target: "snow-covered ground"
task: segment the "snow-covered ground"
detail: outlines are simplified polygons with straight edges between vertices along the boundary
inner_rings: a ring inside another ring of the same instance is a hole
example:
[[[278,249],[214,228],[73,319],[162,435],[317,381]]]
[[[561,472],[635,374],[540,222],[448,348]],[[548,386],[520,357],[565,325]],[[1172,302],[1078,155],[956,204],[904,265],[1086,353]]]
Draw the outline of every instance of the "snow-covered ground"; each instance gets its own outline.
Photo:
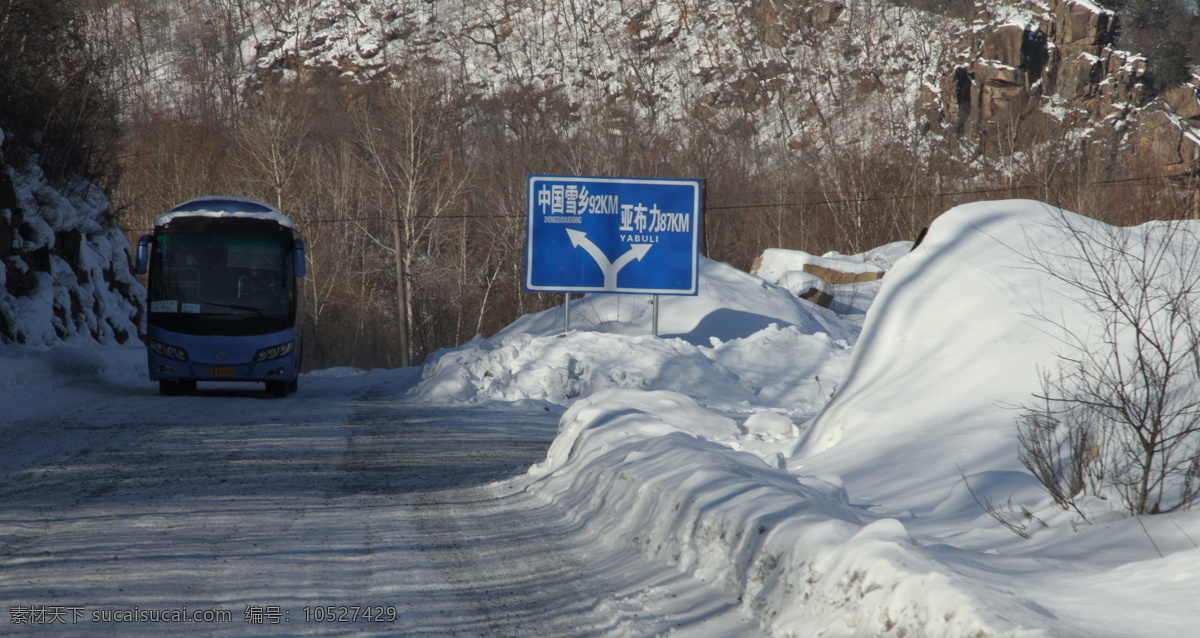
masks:
[[[144,375],[145,353],[136,347],[5,351],[0,397],[4,449],[0,467],[0,636],[252,636],[581,636],[640,638],[666,634],[695,637],[764,635],[739,607],[736,596],[632,550],[606,546],[560,510],[510,481],[540,459],[556,434],[557,414],[538,407],[415,405],[402,398],[419,377],[419,369],[374,372],[327,370],[305,376],[302,392],[277,401],[258,388],[236,384],[204,384],[194,396],[161,396]]]
[[[960,206],[937,219],[923,244],[907,255],[899,245],[851,258],[770,255],[768,279],[778,280],[805,264],[844,260],[843,272],[870,271],[879,263],[892,266],[883,281],[834,294],[870,306],[864,320],[854,307],[839,315],[781,294],[781,289],[718,264],[707,263],[700,297],[664,301],[662,339],[650,339],[644,301],[598,296],[573,305],[597,327],[554,336],[558,311],[525,318],[490,340],[479,340],[433,357],[412,397],[428,401],[544,401],[568,407],[546,459],[528,472],[529,489],[570,511],[607,543],[630,547],[736,591],[749,611],[775,636],[921,635],[1190,636],[1200,616],[1192,601],[1200,586],[1200,513],[1188,511],[1136,518],[1117,515],[1111,502],[1088,501],[1089,523],[1056,507],[1019,461],[1015,409],[1039,389],[1038,367],[1054,364],[1062,336],[1040,314],[1082,331],[1091,321],[1051,273],[1033,263],[1065,254],[1067,234],[1060,220],[1102,232],[1102,225],[1026,200]],[[984,512],[986,502],[1031,537],[1024,539]],[[1161,224],[1133,230],[1140,237]]]
[[[375,395],[391,393],[398,411],[442,407],[487,409],[517,429],[531,413],[561,414],[557,433],[544,458],[502,485],[559,512],[598,549],[630,551],[722,588],[769,635],[782,636],[1189,636],[1200,621],[1200,513],[1185,511],[1134,518],[1118,514],[1116,502],[1090,498],[1079,503],[1088,521],[1055,505],[1019,461],[1014,406],[1027,403],[1038,388],[1039,366],[1051,365],[1061,348],[1061,324],[1082,332],[1094,323],[1056,278],[1031,261],[1065,253],[1064,219],[1083,228],[1103,229],[1097,224],[1028,200],[962,206],[940,216],[919,248],[899,243],[859,256],[771,253],[758,278],[720,263],[704,262],[700,296],[661,298],[659,337],[650,336],[651,308],[644,297],[596,295],[572,302],[571,332],[560,336],[561,309],[524,317],[500,333],[432,356],[413,386],[412,370],[316,373],[301,381],[301,393],[278,403],[301,400],[307,385],[333,375],[343,385],[369,379]],[[0,350],[0,399],[9,415],[31,410],[22,388],[56,386],[66,398],[76,391],[71,372],[90,365],[92,376],[141,374],[128,348]],[[784,286],[803,264],[818,262],[851,271],[887,270],[882,281],[830,287],[837,302],[827,310],[797,299]],[[1017,535],[983,510],[984,502],[1029,538]],[[1136,236],[1154,236],[1161,224],[1131,230]],[[1058,317],[1059,327],[1036,317]]]

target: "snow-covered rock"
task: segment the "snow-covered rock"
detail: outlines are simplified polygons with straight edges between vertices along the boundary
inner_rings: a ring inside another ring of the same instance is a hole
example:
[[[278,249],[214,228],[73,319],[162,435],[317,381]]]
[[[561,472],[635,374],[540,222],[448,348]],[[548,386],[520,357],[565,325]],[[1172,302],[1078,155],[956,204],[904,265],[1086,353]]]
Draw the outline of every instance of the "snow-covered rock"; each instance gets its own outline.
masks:
[[[52,185],[38,162],[37,153],[0,134],[0,147],[4,160],[0,164],[0,342],[36,346],[125,343],[136,340],[145,291],[130,271],[129,244],[110,214],[107,198],[95,185],[77,176]]]

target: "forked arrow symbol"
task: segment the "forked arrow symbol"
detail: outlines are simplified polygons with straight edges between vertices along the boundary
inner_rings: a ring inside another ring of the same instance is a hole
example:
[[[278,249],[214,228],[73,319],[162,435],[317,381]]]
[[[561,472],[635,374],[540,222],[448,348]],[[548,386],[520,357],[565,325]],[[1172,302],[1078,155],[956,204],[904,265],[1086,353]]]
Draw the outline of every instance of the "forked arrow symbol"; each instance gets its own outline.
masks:
[[[608,258],[594,242],[587,238],[586,233],[570,229],[566,229],[573,247],[582,247],[595,261],[603,273],[605,290],[615,290],[617,273],[635,259],[640,261],[649,251],[653,244],[631,244],[630,249],[615,260],[610,262]]]

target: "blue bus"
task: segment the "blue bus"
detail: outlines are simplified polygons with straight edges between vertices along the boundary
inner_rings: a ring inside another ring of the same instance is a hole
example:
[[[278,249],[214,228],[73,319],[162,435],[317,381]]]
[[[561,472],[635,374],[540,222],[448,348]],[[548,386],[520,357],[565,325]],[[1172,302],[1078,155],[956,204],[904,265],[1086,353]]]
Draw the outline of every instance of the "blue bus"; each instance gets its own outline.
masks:
[[[305,275],[304,244],[291,220],[269,205],[255,200],[233,197],[201,197],[181,204],[155,219],[153,234],[144,236],[138,241],[135,272],[148,275],[147,341],[149,378],[158,381],[161,394],[168,395],[194,392],[198,381],[264,382],[266,391],[280,398],[296,390],[302,352],[300,327],[297,321],[302,300],[297,278]]]

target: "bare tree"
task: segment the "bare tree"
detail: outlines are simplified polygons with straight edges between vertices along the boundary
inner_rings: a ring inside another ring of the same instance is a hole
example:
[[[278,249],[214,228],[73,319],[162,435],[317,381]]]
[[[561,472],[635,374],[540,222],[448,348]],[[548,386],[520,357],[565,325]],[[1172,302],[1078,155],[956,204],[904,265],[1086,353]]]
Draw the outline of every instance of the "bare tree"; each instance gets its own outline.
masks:
[[[293,98],[298,89],[284,86],[271,86],[258,95],[250,110],[242,119],[239,134],[240,147],[245,158],[242,162],[252,180],[264,182],[269,188],[273,197],[272,203],[280,210],[284,210],[283,196],[297,171],[307,149],[312,125],[307,111]]]
[[[100,47],[93,46],[86,37],[84,8],[72,1],[0,0],[0,124],[10,136],[26,136],[25,142],[38,149],[39,163],[53,181],[74,174],[82,174],[108,188],[117,179],[114,167],[117,148],[116,102],[109,93],[105,75],[109,61]]]
[[[1061,331],[1064,348],[1055,365],[1044,368],[1042,385],[1033,405],[1025,405],[1017,421],[1021,459],[1060,505],[1076,509],[1081,495],[1114,496],[1134,516],[1189,508],[1200,494],[1200,268],[1200,254],[1195,249],[1200,240],[1193,222],[1161,222],[1134,230],[1096,224],[1058,212],[1055,219],[1066,239],[1058,253],[1029,255],[1038,268],[1065,285],[1074,304],[1099,320],[1092,330],[1069,324],[1063,317],[1040,315]]]
[[[458,129],[453,95],[443,79],[435,71],[415,69],[396,87],[376,86],[366,93],[367,99],[355,113],[355,137],[367,165],[385,197],[381,208],[390,220],[395,271],[397,322],[400,333],[401,367],[410,365],[412,358],[413,304],[409,286],[418,254],[431,255],[441,239],[433,230],[438,219],[443,217],[466,188],[467,178],[465,167],[456,154],[453,138]]]

